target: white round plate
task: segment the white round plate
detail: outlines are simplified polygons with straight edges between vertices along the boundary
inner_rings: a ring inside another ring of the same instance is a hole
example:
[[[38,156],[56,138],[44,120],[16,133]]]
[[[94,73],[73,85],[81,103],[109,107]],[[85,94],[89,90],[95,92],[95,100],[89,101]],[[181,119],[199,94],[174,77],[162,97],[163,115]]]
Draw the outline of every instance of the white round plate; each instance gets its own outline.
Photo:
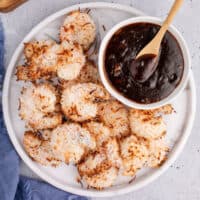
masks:
[[[176,111],[175,114],[166,117],[168,128],[167,138],[171,148],[167,161],[159,168],[155,169],[144,169],[137,173],[136,180],[129,184],[127,178],[119,177],[115,185],[105,190],[99,191],[92,189],[82,188],[80,184],[77,181],[77,171],[75,167],[71,165],[68,166],[64,164],[58,168],[44,167],[32,161],[23,149],[22,140],[25,128],[24,127],[24,122],[19,119],[18,112],[18,100],[21,88],[24,84],[24,83],[16,81],[15,72],[15,67],[23,60],[23,43],[36,39],[43,39],[49,37],[48,34],[52,37],[58,37],[58,28],[60,25],[66,14],[73,10],[90,8],[90,13],[95,20],[99,32],[102,38],[111,27],[122,20],[132,17],[142,15],[142,13],[134,8],[117,4],[107,3],[102,3],[93,3],[79,4],[62,10],[50,16],[37,25],[24,39],[19,45],[14,54],[7,69],[7,71],[4,83],[3,96],[3,108],[5,121],[8,131],[11,140],[18,153],[27,165],[38,175],[44,180],[58,188],[63,190],[69,192],[85,196],[94,196],[98,197],[115,196],[139,189],[154,180],[160,175],[174,162],[178,155],[182,150],[190,134],[194,118],[196,102],[195,87],[192,74],[192,72],[186,88],[176,100],[172,103]]]

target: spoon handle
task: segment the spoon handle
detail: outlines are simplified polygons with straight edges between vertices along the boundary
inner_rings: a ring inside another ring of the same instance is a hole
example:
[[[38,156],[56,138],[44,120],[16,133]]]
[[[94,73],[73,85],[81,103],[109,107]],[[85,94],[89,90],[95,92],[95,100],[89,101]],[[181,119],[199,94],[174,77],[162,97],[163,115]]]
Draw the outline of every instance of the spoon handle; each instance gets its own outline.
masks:
[[[175,0],[175,1],[167,17],[162,26],[157,35],[158,38],[157,39],[161,42],[162,39],[168,29],[169,25],[170,25],[179,9],[184,1],[185,0]]]
[[[28,0],[0,0],[0,12],[7,13],[5,12],[9,12],[13,10],[20,5],[26,2]]]

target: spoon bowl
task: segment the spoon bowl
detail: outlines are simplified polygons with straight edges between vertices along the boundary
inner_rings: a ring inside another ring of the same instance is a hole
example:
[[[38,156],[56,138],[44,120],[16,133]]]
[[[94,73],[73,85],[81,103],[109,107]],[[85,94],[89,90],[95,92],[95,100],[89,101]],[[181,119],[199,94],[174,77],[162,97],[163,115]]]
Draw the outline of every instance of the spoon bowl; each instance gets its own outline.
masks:
[[[133,79],[140,83],[142,83],[149,79],[156,69],[159,62],[161,50],[159,51],[159,55],[149,54],[142,56],[137,59],[133,59],[133,60],[130,66],[130,71],[132,75]]]

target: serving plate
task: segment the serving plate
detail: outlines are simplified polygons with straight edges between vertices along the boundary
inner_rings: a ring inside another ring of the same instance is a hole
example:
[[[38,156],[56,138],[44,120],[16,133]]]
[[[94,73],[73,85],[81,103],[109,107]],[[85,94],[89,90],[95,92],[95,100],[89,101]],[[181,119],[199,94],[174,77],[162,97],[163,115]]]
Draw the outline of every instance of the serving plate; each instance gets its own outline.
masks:
[[[138,172],[135,180],[130,182],[130,179],[121,177],[118,178],[114,186],[104,190],[100,191],[84,188],[77,182],[77,168],[71,165],[68,166],[64,164],[57,168],[45,167],[38,164],[32,161],[23,149],[22,140],[25,128],[24,122],[18,117],[18,100],[21,88],[25,84],[22,82],[17,82],[15,75],[15,68],[23,59],[23,43],[36,39],[58,38],[58,29],[65,17],[65,15],[71,11],[79,9],[89,9],[90,14],[96,22],[98,31],[100,38],[103,38],[107,31],[117,23],[125,19],[136,16],[142,15],[144,14],[134,8],[112,3],[88,3],[75,5],[64,9],[50,16],[44,20],[35,27],[30,32],[19,45],[14,54],[7,69],[7,71],[4,82],[3,95],[3,109],[5,121],[10,138],[17,152],[28,166],[39,176],[44,180],[58,188],[68,192],[86,196],[100,197],[111,196],[115,196],[133,191],[143,187],[154,180],[164,172],[175,160],[182,150],[190,134],[195,115],[196,103],[196,99],[195,86],[192,73],[192,71],[187,85],[183,92],[171,103],[177,112],[169,116],[165,117],[168,127],[167,140],[170,146],[170,150],[167,161],[159,168],[153,169],[144,169]]]

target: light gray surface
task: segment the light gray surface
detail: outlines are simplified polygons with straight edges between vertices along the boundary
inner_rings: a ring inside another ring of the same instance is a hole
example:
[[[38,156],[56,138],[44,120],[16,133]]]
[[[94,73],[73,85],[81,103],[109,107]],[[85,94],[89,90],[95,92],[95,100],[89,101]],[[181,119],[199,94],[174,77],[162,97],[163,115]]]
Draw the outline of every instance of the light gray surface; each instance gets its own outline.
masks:
[[[136,192],[122,196],[110,198],[107,199],[126,200],[132,199],[141,200],[167,200],[171,199],[176,200],[189,200],[187,199],[195,200],[200,199],[200,135],[198,134],[200,126],[198,119],[200,118],[199,110],[200,111],[199,105],[197,105],[197,112],[196,119],[193,130],[188,142],[185,147],[184,150],[178,159],[169,170],[152,184]],[[79,1],[75,0],[29,0],[28,2],[13,12],[8,14],[0,14],[5,28],[6,42],[6,65],[7,65],[16,47],[23,38],[36,24],[49,15],[67,6],[82,2],[89,2],[83,0]],[[192,66],[195,78],[197,89],[197,97],[200,93],[199,81],[200,71],[199,65],[200,51],[200,21],[196,19],[200,16],[200,0],[185,0],[185,3],[175,20],[174,23],[182,33],[186,40],[189,46],[192,58]],[[104,1],[107,2],[113,2],[131,5],[141,10],[150,15],[164,18],[168,12],[169,8],[173,1],[171,0],[156,0],[152,1],[148,0],[116,0],[114,1]],[[22,163],[22,174],[34,176],[32,172]]]

